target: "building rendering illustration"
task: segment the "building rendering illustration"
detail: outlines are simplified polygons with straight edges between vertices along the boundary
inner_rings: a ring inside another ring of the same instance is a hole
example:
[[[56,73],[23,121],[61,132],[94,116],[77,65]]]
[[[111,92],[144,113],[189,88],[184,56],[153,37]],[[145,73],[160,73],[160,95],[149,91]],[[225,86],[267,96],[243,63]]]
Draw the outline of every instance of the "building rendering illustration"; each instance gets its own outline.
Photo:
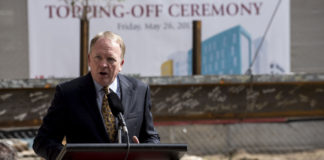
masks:
[[[251,62],[252,56],[252,42],[250,34],[242,27],[238,25],[212,36],[202,42],[201,61],[201,75],[215,75],[238,74],[244,74],[247,70]],[[192,75],[192,49],[190,49],[185,56],[179,56],[178,54],[177,58],[172,57],[167,61],[170,63],[165,63],[161,66],[161,70],[168,65],[167,69],[168,68],[172,67],[172,71],[179,71],[180,66],[182,71],[184,66],[187,68],[187,75]],[[178,72],[173,72],[173,76],[184,75]],[[181,57],[188,59],[186,61],[178,59]],[[160,73],[163,75],[170,75],[170,72],[167,74]],[[172,59],[172,65],[170,62]],[[177,64],[173,64],[173,63],[177,62]]]

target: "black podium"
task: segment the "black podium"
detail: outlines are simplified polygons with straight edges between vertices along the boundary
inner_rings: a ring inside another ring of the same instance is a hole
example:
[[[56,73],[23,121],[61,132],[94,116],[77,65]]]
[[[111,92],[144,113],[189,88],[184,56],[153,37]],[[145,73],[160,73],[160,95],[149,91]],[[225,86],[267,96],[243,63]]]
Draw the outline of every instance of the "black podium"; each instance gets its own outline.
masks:
[[[66,144],[58,156],[56,160],[105,160],[109,159],[114,160],[123,160],[127,153],[128,147],[127,149],[127,144],[110,144],[88,143],[86,144]],[[187,150],[187,144],[130,144],[130,148],[127,160],[178,160]]]

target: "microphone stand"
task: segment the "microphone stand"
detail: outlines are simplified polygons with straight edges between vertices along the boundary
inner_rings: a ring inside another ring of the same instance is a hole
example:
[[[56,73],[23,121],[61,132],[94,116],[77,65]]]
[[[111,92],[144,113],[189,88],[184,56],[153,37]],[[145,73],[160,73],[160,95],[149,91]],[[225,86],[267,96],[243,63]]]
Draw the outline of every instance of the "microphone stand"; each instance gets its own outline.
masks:
[[[127,128],[123,118],[121,114],[118,115],[119,117],[118,121],[119,120],[118,126],[119,124],[118,129],[118,143],[120,144],[122,143],[122,139],[121,134],[122,136],[122,132],[123,130],[126,134],[127,144],[127,152],[125,157],[124,160],[127,160],[129,154],[130,148],[129,136]]]
[[[122,142],[121,135],[122,131],[122,127],[123,126],[119,125],[118,130],[118,143],[121,144]]]

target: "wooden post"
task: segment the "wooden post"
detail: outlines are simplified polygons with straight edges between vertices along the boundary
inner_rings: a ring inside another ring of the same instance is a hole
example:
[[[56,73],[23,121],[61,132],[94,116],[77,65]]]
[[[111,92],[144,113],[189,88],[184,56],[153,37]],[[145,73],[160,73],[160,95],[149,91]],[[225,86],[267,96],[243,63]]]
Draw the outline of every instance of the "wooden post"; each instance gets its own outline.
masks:
[[[80,76],[86,75],[88,72],[88,54],[89,36],[89,22],[87,18],[87,9],[88,3],[85,4],[87,5],[83,6],[83,11],[82,16],[80,22],[80,59]]]
[[[193,21],[193,44],[192,61],[192,74],[195,75],[200,75],[201,73],[201,21]]]

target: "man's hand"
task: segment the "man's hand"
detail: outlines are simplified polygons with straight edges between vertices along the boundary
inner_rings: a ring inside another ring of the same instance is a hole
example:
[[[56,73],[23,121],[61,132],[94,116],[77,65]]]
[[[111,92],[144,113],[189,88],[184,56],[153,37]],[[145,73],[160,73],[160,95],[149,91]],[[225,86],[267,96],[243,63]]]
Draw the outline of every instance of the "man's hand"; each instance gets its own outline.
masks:
[[[134,143],[140,144],[138,143],[140,143],[137,137],[136,136],[132,136],[134,137],[132,138]]]

